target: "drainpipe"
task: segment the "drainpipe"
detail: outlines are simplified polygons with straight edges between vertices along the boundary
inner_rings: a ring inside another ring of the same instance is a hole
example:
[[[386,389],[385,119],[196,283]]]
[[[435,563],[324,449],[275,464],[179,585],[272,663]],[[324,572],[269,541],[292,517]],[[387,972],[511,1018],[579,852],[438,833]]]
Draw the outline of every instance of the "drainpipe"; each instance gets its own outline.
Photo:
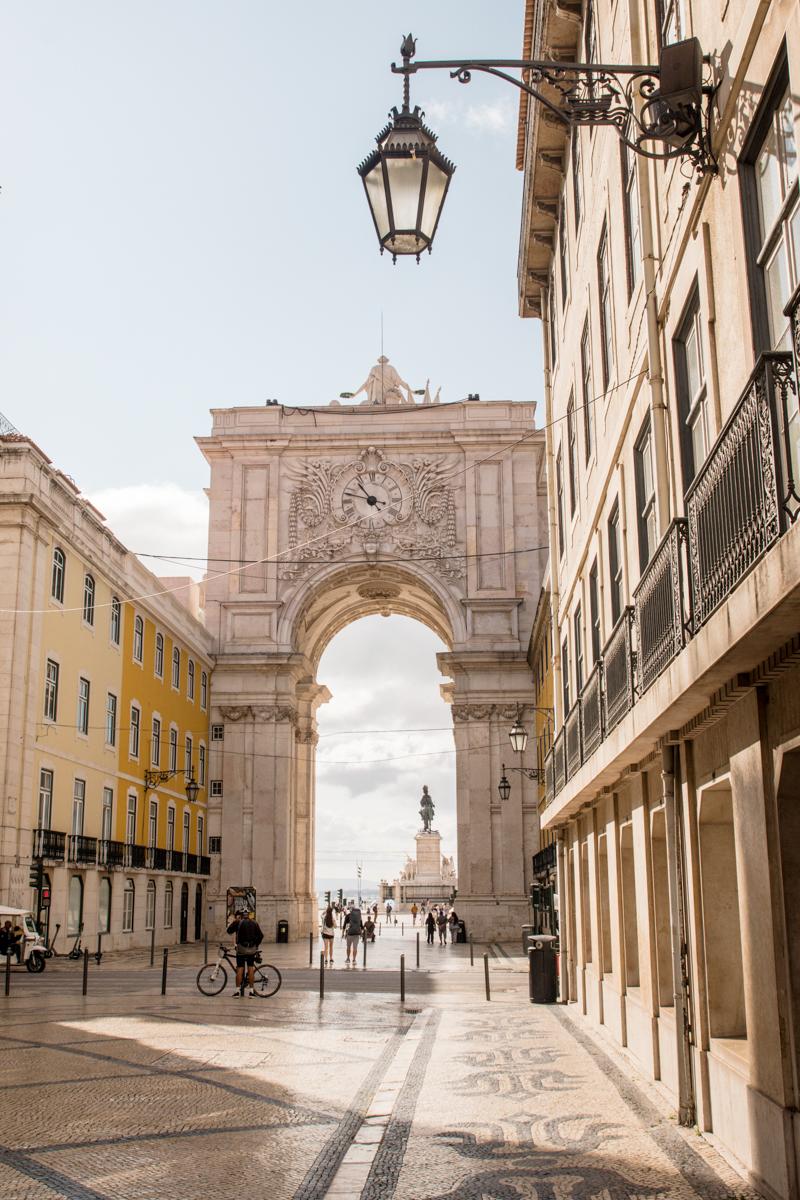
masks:
[[[678,1081],[679,1123],[685,1126],[693,1126],[695,1122],[695,1103],[692,1079],[689,1018],[688,973],[688,950],[686,938],[685,899],[683,885],[683,847],[675,796],[674,762],[675,752],[674,746],[665,746],[662,750],[662,784],[665,813],[672,952]]]
[[[549,528],[549,547],[551,590],[553,691],[554,711],[553,740],[559,727],[563,722],[565,714],[558,720],[562,702],[560,651],[560,633],[558,623],[559,595],[558,568],[559,564],[555,488],[555,460],[553,434],[551,375],[551,354],[549,325],[546,315],[542,316],[546,450]],[[541,288],[540,311],[544,314],[548,313],[547,300],[547,289]]]

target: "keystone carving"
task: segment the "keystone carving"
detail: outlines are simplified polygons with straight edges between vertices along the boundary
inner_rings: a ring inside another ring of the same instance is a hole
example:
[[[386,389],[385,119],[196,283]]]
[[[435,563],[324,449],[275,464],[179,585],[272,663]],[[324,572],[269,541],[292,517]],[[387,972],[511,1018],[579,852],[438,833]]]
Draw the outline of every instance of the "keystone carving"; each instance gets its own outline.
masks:
[[[382,600],[386,601],[396,599],[400,594],[400,588],[392,585],[377,585],[365,584],[357,588],[358,595],[364,599],[377,601]]]

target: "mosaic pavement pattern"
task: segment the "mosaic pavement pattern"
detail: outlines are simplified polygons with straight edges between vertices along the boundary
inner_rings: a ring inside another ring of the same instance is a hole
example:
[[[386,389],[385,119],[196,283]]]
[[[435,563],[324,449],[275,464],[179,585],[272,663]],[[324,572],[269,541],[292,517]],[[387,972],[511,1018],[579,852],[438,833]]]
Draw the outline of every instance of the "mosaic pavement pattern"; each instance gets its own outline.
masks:
[[[83,999],[58,987],[53,974],[45,991],[18,985],[4,1003],[0,1050],[0,1200],[154,1200],[190,1196],[223,1200],[244,1194],[275,1200],[586,1200],[729,1200],[754,1195],[703,1139],[679,1128],[661,1102],[634,1085],[626,1068],[593,1042],[565,1009],[529,1005],[525,977],[504,962],[503,986],[488,1004],[482,996],[482,969],[452,990],[443,974],[432,993],[406,1000],[365,990],[318,999],[311,978],[266,1002],[200,997],[190,972],[177,976],[166,997],[142,994],[140,965],[128,988],[108,984],[102,994]],[[125,967],[119,965],[113,979],[125,981]]]

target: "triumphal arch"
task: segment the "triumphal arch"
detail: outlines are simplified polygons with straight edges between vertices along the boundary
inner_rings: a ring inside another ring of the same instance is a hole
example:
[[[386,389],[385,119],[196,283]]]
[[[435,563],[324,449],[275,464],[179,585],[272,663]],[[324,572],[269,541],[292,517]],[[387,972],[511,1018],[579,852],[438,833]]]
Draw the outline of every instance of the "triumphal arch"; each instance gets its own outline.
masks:
[[[531,858],[539,847],[537,784],[514,774],[511,799],[501,803],[497,789],[516,706],[531,702],[531,671],[525,656],[547,556],[547,512],[544,473],[544,432],[535,432],[533,403],[469,400],[456,403],[419,402],[384,358],[354,397],[304,409],[276,405],[214,409],[212,434],[197,441],[211,468],[209,562],[205,607],[207,627],[215,638],[216,667],[212,679],[208,830],[213,851],[208,925],[223,926],[226,887],[250,884],[258,894],[258,918],[269,940],[285,918],[293,940],[317,928],[314,857],[316,711],[331,695],[316,673],[321,655],[334,634],[359,617],[377,613],[410,615],[435,630],[449,649],[438,655],[444,697],[452,704],[456,758],[457,802],[458,911],[478,938],[515,934],[527,919]]]

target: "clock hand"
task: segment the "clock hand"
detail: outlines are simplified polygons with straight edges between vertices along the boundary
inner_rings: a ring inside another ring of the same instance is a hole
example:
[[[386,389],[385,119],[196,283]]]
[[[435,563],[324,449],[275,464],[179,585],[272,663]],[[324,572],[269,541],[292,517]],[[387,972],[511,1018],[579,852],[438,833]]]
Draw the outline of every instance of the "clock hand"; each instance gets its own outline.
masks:
[[[370,498],[369,494],[363,486],[360,479],[356,480],[357,485],[368,499]]]

